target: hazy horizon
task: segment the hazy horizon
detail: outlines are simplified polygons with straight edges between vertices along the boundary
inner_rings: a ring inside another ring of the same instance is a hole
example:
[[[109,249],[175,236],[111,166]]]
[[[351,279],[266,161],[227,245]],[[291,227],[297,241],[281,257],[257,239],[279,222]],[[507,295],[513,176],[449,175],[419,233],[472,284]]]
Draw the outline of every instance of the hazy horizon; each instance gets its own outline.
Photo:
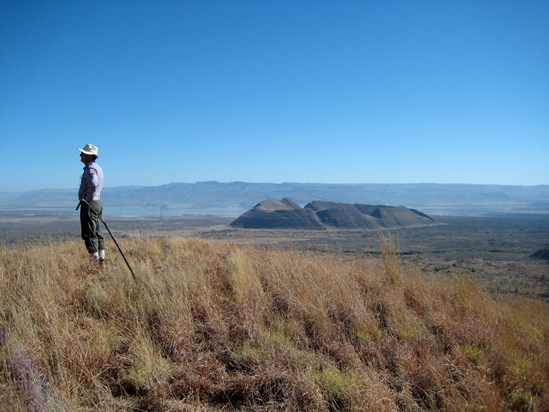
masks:
[[[88,143],[97,144],[107,187],[164,185],[168,182],[231,181],[258,182],[390,183],[481,184],[533,186],[549,184],[549,31],[549,2],[519,2],[507,0],[449,1],[268,1],[257,2],[210,0],[199,2],[157,2],[124,0],[89,2],[28,0],[24,2],[0,0],[0,131],[3,160],[0,164],[0,192],[77,187],[82,169],[78,149]]]
[[[510,187],[526,187],[549,186],[549,184],[537,184],[531,185],[509,184],[475,183],[448,183],[418,182],[403,183],[399,182],[378,183],[374,182],[356,182],[352,183],[338,182],[331,183],[321,182],[294,182],[290,181],[280,182],[264,182],[242,181],[231,181],[210,180],[206,181],[184,182],[175,182],[163,183],[156,185],[131,185],[133,184],[114,186],[105,186],[104,189],[114,189],[128,187],[145,188],[149,187],[151,188],[170,185],[185,184],[191,185],[208,183],[231,184],[236,183],[266,185],[281,185],[288,184],[311,185],[378,185],[382,186],[399,185],[428,185],[451,186],[486,186],[491,187],[495,186]],[[0,193],[21,193],[37,191],[77,191],[77,186],[71,188],[67,187],[48,187],[17,190],[0,190]]]

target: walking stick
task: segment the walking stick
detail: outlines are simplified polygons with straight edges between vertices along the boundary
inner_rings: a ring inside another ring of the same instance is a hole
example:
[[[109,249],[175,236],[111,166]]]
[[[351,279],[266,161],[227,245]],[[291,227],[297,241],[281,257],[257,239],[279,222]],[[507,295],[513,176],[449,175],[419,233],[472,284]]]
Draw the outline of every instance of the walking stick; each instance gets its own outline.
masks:
[[[99,215],[99,218],[104,225],[108,232],[118,249],[125,262],[133,277],[135,282],[137,283],[137,279],[129,263],[120,246],[113,235],[107,224],[103,219],[101,215]],[[82,202],[86,203],[91,209],[91,205],[85,200],[81,200],[76,209],[77,211],[79,207],[81,202]]]

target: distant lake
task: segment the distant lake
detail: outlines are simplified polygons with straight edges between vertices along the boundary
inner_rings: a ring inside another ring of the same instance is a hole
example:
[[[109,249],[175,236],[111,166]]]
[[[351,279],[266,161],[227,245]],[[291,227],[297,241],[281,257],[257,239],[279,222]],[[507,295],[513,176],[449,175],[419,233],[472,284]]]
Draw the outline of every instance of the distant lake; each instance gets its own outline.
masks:
[[[121,217],[169,217],[206,215],[225,216],[238,216],[245,212],[245,210],[239,209],[217,208],[200,209],[182,208],[162,208],[162,210],[158,207],[110,207],[106,206],[104,209],[104,216]],[[73,216],[78,216],[79,212],[73,207],[41,207],[37,208],[0,208],[0,217],[17,216],[58,216],[62,217]]]

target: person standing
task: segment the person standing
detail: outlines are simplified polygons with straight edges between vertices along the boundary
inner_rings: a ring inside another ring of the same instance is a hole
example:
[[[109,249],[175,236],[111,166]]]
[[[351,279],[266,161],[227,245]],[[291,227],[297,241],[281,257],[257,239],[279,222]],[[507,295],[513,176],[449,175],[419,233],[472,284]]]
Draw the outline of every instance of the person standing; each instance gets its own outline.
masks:
[[[91,144],[86,144],[80,151],[80,161],[85,164],[78,194],[80,210],[81,236],[89,253],[92,260],[102,262],[105,260],[104,238],[101,233],[100,228],[100,220],[102,216],[103,206],[100,196],[103,185],[103,170],[96,161],[98,158],[98,148]]]

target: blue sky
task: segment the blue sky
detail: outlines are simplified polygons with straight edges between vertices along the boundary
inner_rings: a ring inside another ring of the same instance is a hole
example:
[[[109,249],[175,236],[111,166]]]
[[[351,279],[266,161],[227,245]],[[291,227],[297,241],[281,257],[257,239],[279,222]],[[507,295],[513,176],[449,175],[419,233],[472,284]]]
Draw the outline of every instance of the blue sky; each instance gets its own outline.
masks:
[[[362,183],[476,183],[530,185],[549,184],[549,1],[493,0],[320,1],[306,0],[284,1],[82,0],[58,1],[0,0],[0,191],[77,187],[81,170],[77,148],[89,142],[98,145],[108,187],[203,181]]]

